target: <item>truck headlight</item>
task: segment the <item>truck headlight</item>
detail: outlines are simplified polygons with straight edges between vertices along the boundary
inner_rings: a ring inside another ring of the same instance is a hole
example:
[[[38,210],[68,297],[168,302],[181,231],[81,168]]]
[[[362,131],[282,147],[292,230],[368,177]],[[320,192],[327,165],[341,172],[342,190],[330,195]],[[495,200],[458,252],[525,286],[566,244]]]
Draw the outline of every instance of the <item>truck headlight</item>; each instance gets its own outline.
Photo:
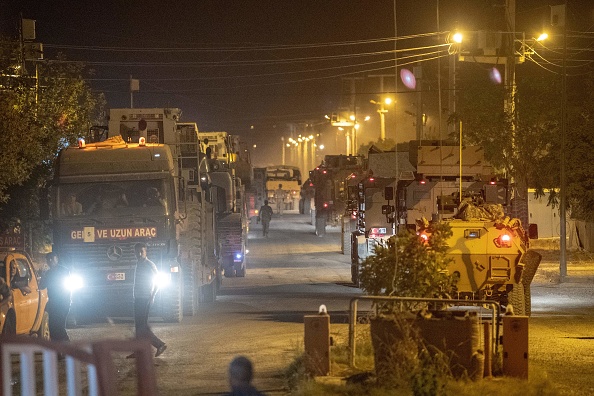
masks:
[[[244,256],[240,253],[236,253],[234,256],[234,262],[241,262],[243,257]]]
[[[72,292],[77,290],[83,287],[85,285],[81,276],[76,274],[71,274],[65,278],[64,283],[64,287],[68,289]]]
[[[153,283],[156,287],[160,289],[168,286],[171,282],[171,277],[170,273],[167,273],[159,271],[158,273],[154,275],[153,279]]]

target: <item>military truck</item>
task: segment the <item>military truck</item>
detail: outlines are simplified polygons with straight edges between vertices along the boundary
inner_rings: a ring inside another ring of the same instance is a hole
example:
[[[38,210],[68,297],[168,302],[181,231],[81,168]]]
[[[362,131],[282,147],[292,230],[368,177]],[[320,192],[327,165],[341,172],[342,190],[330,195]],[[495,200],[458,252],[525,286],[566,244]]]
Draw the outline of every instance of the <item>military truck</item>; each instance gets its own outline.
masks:
[[[299,168],[295,166],[284,165],[266,166],[266,192],[269,203],[273,208],[283,205],[283,209],[294,210],[295,202],[299,202],[302,182],[301,177],[301,172]],[[283,196],[279,197],[277,193],[279,189],[283,191]]]
[[[238,210],[236,188],[240,180],[234,180],[227,158],[206,158],[195,123],[180,123],[181,110],[167,108],[163,109],[111,109],[107,140],[88,144],[82,139],[77,147],[65,148],[58,157],[53,192],[54,248],[61,254],[64,263],[81,276],[86,285],[73,296],[73,313],[79,320],[89,316],[130,316],[132,312],[132,287],[135,262],[133,244],[142,241],[149,245],[148,257],[156,263],[166,284],[159,293],[152,314],[171,322],[180,322],[183,314],[194,315],[200,302],[213,301],[221,284],[224,264],[232,263],[233,269],[239,268],[245,275],[245,225]],[[61,209],[73,197],[80,203],[80,212],[69,214]]]
[[[340,155],[325,155],[323,163],[310,172],[310,183],[313,184],[314,192],[314,207],[315,211],[312,215],[313,217],[315,213],[315,234],[324,237],[327,225],[334,226],[340,225],[345,211],[348,198],[347,193],[346,179],[352,174],[361,174],[364,169],[364,160],[362,156]]]

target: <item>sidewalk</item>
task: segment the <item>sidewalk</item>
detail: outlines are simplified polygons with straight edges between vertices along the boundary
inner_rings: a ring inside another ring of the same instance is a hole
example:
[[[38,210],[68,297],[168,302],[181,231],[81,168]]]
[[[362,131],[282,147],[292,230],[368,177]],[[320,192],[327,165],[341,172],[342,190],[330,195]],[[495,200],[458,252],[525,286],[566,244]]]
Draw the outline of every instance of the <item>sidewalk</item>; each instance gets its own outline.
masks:
[[[560,278],[560,261],[556,261],[546,260],[543,258],[536,273],[533,283],[537,283],[556,284],[560,285],[565,284],[592,284],[594,287],[594,261],[574,260],[570,259],[571,254],[568,254],[567,263],[567,275],[562,282]]]

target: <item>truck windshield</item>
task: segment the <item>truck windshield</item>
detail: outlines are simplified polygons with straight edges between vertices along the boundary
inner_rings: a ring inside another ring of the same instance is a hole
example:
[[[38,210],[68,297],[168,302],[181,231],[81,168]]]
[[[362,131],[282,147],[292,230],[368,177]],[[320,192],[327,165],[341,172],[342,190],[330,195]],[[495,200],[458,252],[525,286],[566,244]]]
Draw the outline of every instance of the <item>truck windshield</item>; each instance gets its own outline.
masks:
[[[56,216],[62,218],[80,216],[87,216],[100,218],[111,217],[117,217],[129,215],[165,215],[171,211],[170,205],[172,193],[167,180],[145,180],[114,182],[77,183],[63,184],[58,187],[55,211]]]

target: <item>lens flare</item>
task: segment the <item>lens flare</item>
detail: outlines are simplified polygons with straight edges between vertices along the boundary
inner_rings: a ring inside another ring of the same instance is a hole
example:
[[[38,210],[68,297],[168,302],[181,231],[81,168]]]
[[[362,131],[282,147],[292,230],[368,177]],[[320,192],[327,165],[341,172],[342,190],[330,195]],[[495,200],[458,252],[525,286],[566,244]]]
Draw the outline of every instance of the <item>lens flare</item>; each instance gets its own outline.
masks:
[[[406,69],[401,69],[400,74],[401,79],[403,83],[407,88],[411,89],[415,89],[416,87],[416,79],[414,75],[410,70]]]
[[[489,75],[490,79],[493,83],[497,84],[501,84],[502,80],[501,74],[497,68],[494,67],[490,70]]]

